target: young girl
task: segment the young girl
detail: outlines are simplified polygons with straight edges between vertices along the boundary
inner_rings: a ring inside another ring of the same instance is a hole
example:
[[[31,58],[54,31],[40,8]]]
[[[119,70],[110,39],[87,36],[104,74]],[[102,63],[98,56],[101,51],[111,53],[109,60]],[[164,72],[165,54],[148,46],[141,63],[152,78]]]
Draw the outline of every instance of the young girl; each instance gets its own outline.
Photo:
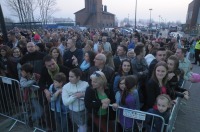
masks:
[[[124,59],[121,63],[120,67],[119,68],[118,74],[115,76],[114,81],[113,89],[115,93],[119,90],[118,87],[118,85],[120,77],[130,75],[134,74],[133,73],[132,67],[131,63],[129,59]]]
[[[161,94],[167,94],[167,89],[166,85],[168,76],[167,77],[168,67],[166,63],[167,62],[161,61],[159,62],[158,62],[154,68],[152,76],[148,82],[146,86],[146,95],[145,108],[143,109],[147,110],[151,108],[153,108],[154,105],[156,101],[157,96]]]
[[[178,58],[174,55],[173,55],[169,57],[167,61],[168,67],[168,79],[167,83],[168,87],[169,88],[171,92],[169,94],[172,100],[173,100],[177,97],[181,97],[187,99],[189,98],[189,93],[186,89],[182,88],[179,87],[178,83],[180,76],[181,72],[179,68],[178,69],[179,65],[179,61]]]
[[[123,92],[122,91],[121,99],[119,105],[126,108],[135,110],[135,109],[139,110],[140,106],[138,93],[136,89],[137,83],[137,77],[132,75],[130,75],[125,78],[125,88]],[[125,132],[129,132],[133,131],[134,127],[134,119],[125,117],[123,114],[123,111],[125,110],[119,110],[119,119],[120,123],[123,128]]]
[[[65,74],[60,72],[61,73],[57,73],[53,78],[53,83],[49,88],[49,90],[51,94],[51,110],[55,112],[56,121],[56,125],[57,131],[67,132],[68,131],[67,126],[67,122],[66,117],[67,119],[66,115],[68,111],[66,110],[68,109],[62,102],[61,94],[62,92],[62,88],[66,81],[66,78]]]
[[[65,106],[69,106],[70,114],[72,121],[72,122],[77,124],[79,128],[78,132],[79,131],[81,132],[85,132],[87,131],[86,122],[85,108],[84,101],[80,99],[83,98],[85,95],[86,88],[90,85],[87,82],[83,81],[80,80],[81,76],[81,70],[77,68],[74,69],[70,70],[69,75],[69,83],[63,86],[62,97],[63,102]]]
[[[162,94],[157,97],[156,102],[157,109],[153,108],[149,109],[148,112],[151,113],[158,115],[164,118],[165,123],[166,124],[168,124],[169,119],[170,115],[171,100],[169,96],[165,94]],[[154,117],[154,118],[153,120],[153,116],[147,115],[145,122],[146,130],[148,132],[160,132],[162,128],[163,131],[165,131],[165,127],[163,130],[162,127],[163,123],[164,123],[161,119],[162,118]]]

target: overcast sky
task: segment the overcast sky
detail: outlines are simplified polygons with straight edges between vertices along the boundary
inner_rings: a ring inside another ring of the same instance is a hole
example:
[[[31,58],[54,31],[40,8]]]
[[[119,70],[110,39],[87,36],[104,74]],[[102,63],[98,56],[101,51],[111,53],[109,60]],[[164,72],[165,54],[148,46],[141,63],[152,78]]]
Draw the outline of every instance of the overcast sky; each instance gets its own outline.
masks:
[[[152,13],[152,19],[155,21],[159,21],[159,15],[162,17],[163,21],[172,21],[177,22],[175,21],[180,21],[185,24],[188,5],[192,0],[137,0],[138,1],[137,12],[137,19],[149,19],[150,17],[150,13],[149,9],[151,8],[152,10],[151,15]],[[107,0],[103,0],[103,5],[107,5],[107,10],[112,13],[115,14],[118,19],[121,20],[126,17],[127,18],[129,13],[129,19],[134,19],[135,9],[135,4],[136,0]],[[57,17],[61,17],[65,18],[69,17],[73,19],[74,19],[74,12],[75,12],[83,8],[84,8],[84,6],[85,0],[57,0],[57,5],[58,10],[53,16]],[[6,17],[11,16],[12,12],[11,13],[4,3],[2,6],[4,12],[4,16]],[[2,0],[0,0],[0,1],[4,1]]]

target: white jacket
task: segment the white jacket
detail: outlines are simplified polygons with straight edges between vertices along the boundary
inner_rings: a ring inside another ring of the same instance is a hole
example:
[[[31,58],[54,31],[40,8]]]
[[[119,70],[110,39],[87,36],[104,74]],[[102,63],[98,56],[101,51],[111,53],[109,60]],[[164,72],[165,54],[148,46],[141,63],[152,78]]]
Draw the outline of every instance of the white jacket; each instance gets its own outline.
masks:
[[[78,99],[75,97],[73,95],[78,92],[83,92],[84,94],[86,90],[89,85],[88,82],[82,81],[80,80],[75,84],[70,83],[70,82],[64,85],[62,91],[62,97],[63,103],[65,106],[69,106],[69,109],[76,112],[81,111],[85,109],[84,100]]]

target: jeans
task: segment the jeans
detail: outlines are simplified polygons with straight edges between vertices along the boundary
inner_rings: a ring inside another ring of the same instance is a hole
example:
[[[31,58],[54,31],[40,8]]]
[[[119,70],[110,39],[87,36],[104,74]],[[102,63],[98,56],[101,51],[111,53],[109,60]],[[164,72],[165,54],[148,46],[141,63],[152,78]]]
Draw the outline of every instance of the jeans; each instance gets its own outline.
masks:
[[[31,101],[32,106],[34,109],[34,113],[31,113],[32,119],[32,121],[36,121],[37,120],[42,116],[43,112],[43,110],[41,106],[38,101],[34,98],[32,98]]]
[[[66,127],[70,125],[68,123],[70,122],[67,122],[67,118],[70,118],[68,117],[67,117],[65,113],[57,112],[55,112],[56,120],[56,128],[58,132],[66,132],[70,129]]]

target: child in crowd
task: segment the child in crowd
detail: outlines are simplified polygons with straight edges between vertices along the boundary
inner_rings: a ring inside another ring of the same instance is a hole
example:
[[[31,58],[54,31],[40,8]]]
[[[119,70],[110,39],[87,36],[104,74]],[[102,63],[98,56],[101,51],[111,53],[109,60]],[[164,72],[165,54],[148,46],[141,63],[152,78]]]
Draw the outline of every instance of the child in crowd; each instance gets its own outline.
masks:
[[[88,82],[80,80],[82,72],[79,68],[75,68],[71,70],[70,69],[69,76],[69,83],[63,86],[62,97],[63,102],[65,106],[69,106],[70,114],[70,116],[72,120],[72,122],[76,124],[79,128],[78,127],[78,132],[87,132],[86,120],[86,116],[84,100],[82,99],[85,95],[85,90],[86,92],[87,87],[90,87],[89,86]]]
[[[63,85],[66,83],[66,78],[65,74],[60,72],[61,73],[57,73],[53,78],[53,83],[49,88],[49,90],[51,94],[51,110],[55,112],[56,122],[57,131],[62,132],[67,132],[67,117],[66,115],[68,111],[68,107],[64,106],[64,104],[63,104],[61,96],[62,90]]]
[[[138,92],[136,88],[137,84],[137,77],[132,75],[128,75],[130,76],[126,76],[124,80],[120,80],[119,87],[120,89],[121,90],[116,93],[116,100],[119,105],[125,108],[131,109],[134,110],[138,110],[140,109]],[[134,130],[134,119],[123,116],[124,110],[119,109],[119,120],[122,127],[125,132],[130,132]],[[115,104],[114,107],[115,108],[116,108]]]
[[[27,63],[26,63],[22,65],[21,70],[21,74],[20,83],[21,87],[23,90],[23,97],[25,104],[26,111],[28,112],[28,125],[31,127],[33,127],[33,122],[37,120],[42,116],[43,112],[42,108],[37,99],[37,97],[35,93],[34,94],[35,88],[33,85],[36,85],[40,77],[41,76],[33,72],[33,66],[31,64]],[[34,109],[34,110],[29,109],[28,105],[31,101],[31,104]],[[30,111],[31,113],[31,114],[29,113]]]
[[[156,100],[156,107],[149,109],[148,112],[151,113],[158,115],[164,118],[165,124],[168,124],[169,119],[170,115],[171,102],[172,102],[170,97],[169,96],[165,94],[162,94],[158,96]],[[153,116],[147,116],[145,122],[145,124],[147,132],[160,132],[162,128],[162,126],[163,120],[162,122],[161,118],[156,117],[155,116],[153,120]],[[165,129],[164,127],[163,131]]]

